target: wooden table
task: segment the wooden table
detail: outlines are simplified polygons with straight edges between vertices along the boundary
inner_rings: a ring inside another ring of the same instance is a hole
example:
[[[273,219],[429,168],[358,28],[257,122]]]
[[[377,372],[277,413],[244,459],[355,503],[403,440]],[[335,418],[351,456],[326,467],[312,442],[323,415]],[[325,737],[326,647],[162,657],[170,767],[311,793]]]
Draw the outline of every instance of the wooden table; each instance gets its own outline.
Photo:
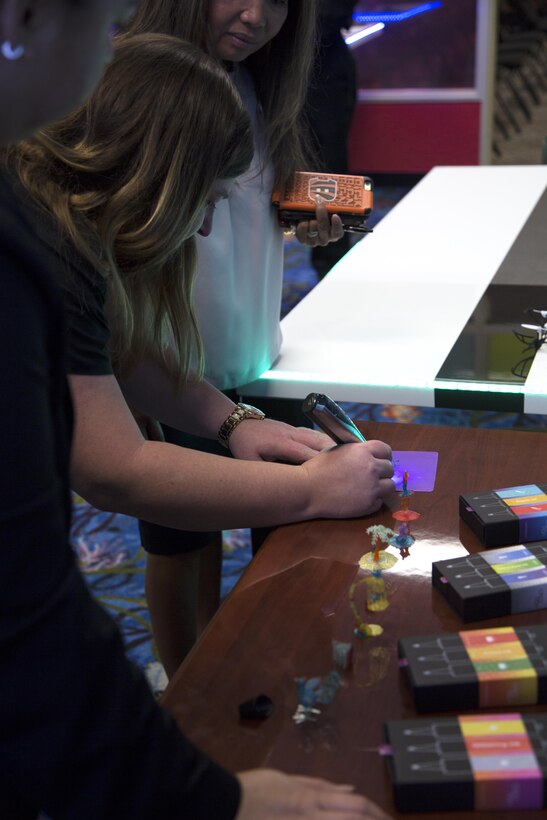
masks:
[[[327,674],[332,668],[331,639],[351,640],[353,623],[347,592],[358,571],[357,561],[371,546],[364,530],[373,523],[392,524],[390,509],[360,520],[322,520],[277,528],[255,558],[169,686],[163,701],[189,738],[232,772],[265,765],[353,784],[395,817],[404,817],[395,811],[386,763],[378,754],[384,720],[416,717],[410,690],[398,667],[396,646],[398,637],[459,630],[463,624],[430,584],[431,562],[481,549],[477,539],[458,518],[458,496],[462,492],[546,481],[547,438],[544,434],[411,425],[366,423],[366,437],[387,440],[395,450],[438,450],[439,462],[434,492],[414,494],[411,506],[422,514],[412,529],[417,539],[409,557],[384,574],[391,606],[382,613],[368,613],[370,620],[385,627],[382,636],[365,640],[354,639],[355,665],[333,703],[323,708],[320,722],[297,725],[291,719],[297,705],[295,677]],[[263,722],[239,722],[238,704],[262,692],[271,696],[276,704],[273,715]],[[479,623],[485,626],[547,622],[547,610]],[[539,820],[545,813],[533,811],[525,813],[526,820]],[[506,820],[522,819],[523,813],[503,812]],[[468,813],[448,813],[445,818],[467,817]],[[497,813],[485,812],[480,816],[493,820]]]

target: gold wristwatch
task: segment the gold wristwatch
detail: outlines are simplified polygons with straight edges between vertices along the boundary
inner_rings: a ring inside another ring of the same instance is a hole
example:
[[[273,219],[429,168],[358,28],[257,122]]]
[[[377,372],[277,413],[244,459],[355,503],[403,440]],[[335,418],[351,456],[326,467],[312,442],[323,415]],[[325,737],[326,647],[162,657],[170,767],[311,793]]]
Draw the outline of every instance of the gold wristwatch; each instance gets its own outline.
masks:
[[[242,403],[238,403],[230,414],[221,426],[218,432],[218,440],[224,447],[229,448],[229,438],[234,429],[238,426],[239,423],[246,419],[252,419],[261,420],[265,418],[265,413],[257,408],[247,404]]]

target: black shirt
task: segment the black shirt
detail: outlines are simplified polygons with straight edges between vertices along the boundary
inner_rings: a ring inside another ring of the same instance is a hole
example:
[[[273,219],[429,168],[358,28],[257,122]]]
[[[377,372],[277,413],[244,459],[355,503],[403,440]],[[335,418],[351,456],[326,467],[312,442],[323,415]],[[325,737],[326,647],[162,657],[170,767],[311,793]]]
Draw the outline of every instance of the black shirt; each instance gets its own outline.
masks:
[[[109,347],[110,331],[105,313],[106,283],[104,278],[74,246],[69,238],[63,236],[53,218],[41,208],[27,201],[25,205],[25,212],[41,248],[41,255],[47,259],[62,293],[68,328],[67,361],[67,373],[82,375],[109,375],[113,373]],[[17,186],[18,194],[24,199],[24,192]]]
[[[0,817],[21,820],[44,810],[53,820],[150,820],[232,818],[237,810],[240,789],[236,780],[194,748],[181,734],[172,719],[158,707],[141,673],[126,660],[119,632],[107,614],[93,601],[76,567],[69,539],[70,507],[68,473],[72,414],[65,374],[66,331],[61,297],[53,282],[54,272],[58,272],[59,256],[37,236],[33,210],[18,201],[5,177],[0,176],[0,505]]]

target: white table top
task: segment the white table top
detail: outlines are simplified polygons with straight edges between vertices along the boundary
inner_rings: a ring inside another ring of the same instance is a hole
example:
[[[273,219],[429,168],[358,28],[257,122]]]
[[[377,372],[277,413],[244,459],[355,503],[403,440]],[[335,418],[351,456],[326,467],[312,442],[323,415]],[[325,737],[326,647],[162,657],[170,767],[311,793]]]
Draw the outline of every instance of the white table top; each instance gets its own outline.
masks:
[[[444,386],[435,379],[453,345],[547,186],[547,166],[438,167],[432,170],[382,220],[370,235],[356,245],[332,270],[282,321],[283,341],[281,354],[275,365],[258,380],[242,388],[243,395],[301,398],[311,391],[327,393],[339,401],[348,401],[435,406],[435,389]],[[526,412],[547,412],[547,355],[537,356],[528,380],[533,408],[525,407]],[[513,385],[507,389],[527,393],[524,385]],[[489,390],[489,386],[476,384],[472,390]],[[547,267],[547,228],[546,224],[545,253]]]

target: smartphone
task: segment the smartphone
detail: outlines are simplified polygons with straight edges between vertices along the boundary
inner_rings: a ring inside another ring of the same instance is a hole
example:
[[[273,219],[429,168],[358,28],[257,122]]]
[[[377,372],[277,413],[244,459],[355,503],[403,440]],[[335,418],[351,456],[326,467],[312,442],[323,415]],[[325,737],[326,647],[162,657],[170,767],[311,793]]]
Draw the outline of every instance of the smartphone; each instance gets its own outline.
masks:
[[[296,172],[282,191],[273,191],[272,202],[278,209],[279,224],[284,228],[293,228],[300,222],[316,218],[315,209],[319,197],[329,213],[340,215],[345,231],[365,233],[372,231],[365,224],[373,209],[373,181],[369,177],[361,176],[304,172]]]
[[[329,397],[323,394],[310,393],[303,402],[302,409],[304,415],[312,421],[338,444],[357,442],[366,442],[365,438],[347,414]]]

